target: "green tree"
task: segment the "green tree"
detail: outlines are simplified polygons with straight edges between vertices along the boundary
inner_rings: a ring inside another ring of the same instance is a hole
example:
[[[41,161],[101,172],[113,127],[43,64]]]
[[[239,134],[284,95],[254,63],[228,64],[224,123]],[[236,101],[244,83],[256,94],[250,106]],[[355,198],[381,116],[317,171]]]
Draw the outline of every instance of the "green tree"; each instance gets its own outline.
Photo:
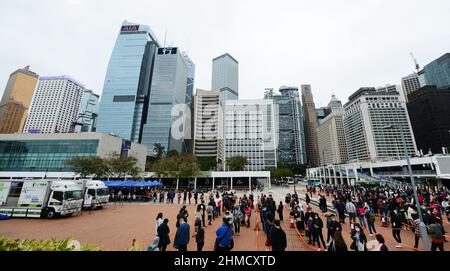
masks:
[[[215,157],[197,157],[198,163],[201,171],[209,171],[216,167],[218,163]]]
[[[178,151],[176,150],[169,150],[166,155],[166,157],[170,158],[172,157],[176,157],[180,155]]]
[[[70,166],[71,166],[73,172],[79,175],[83,178],[90,176],[97,178],[102,178],[107,176],[109,170],[104,159],[96,156],[91,156],[87,157],[83,156],[76,156],[71,159],[64,162]]]
[[[292,170],[290,168],[284,167],[279,167],[271,170],[271,177],[276,179],[288,177],[292,177],[294,175]]]
[[[248,160],[247,157],[243,156],[234,156],[236,157],[231,157],[226,160],[226,164],[230,170],[231,171],[240,171],[244,170],[246,165],[248,164]]]
[[[119,178],[127,176],[127,175],[136,176],[140,173],[140,169],[136,166],[137,160],[137,159],[131,156],[125,157],[123,157],[115,153],[111,155],[111,156],[107,161],[110,172],[113,176],[119,177]]]
[[[197,175],[199,171],[199,167],[198,162],[196,157],[188,154],[187,154],[174,158],[178,161],[176,163],[178,167],[177,177],[184,178],[192,177]]]
[[[92,157],[78,156],[76,156],[69,160],[66,160],[65,163],[71,167],[73,172],[79,175],[83,178],[92,175],[93,171],[93,166],[95,166],[91,163]]]

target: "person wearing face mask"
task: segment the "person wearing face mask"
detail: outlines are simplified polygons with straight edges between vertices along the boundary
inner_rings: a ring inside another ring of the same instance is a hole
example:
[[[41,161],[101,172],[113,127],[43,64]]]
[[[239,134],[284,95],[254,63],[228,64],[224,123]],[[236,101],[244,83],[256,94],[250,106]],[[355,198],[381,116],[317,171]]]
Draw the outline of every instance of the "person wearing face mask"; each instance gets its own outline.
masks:
[[[397,243],[396,248],[402,248],[401,241],[402,243],[401,237],[402,223],[400,215],[397,209],[394,209],[391,214],[392,232],[392,234]]]
[[[317,245],[319,249],[321,248],[320,241],[322,242],[324,248],[326,248],[326,245],[323,236],[322,230],[324,225],[322,219],[320,218],[318,213],[314,213],[313,217],[312,226],[312,233],[313,237],[312,244],[315,245],[317,241]]]
[[[350,247],[350,249],[354,250],[355,251],[367,251],[367,245],[366,247],[367,242],[367,238],[362,229],[358,223],[356,223],[353,230],[352,229],[351,237],[353,241]]]

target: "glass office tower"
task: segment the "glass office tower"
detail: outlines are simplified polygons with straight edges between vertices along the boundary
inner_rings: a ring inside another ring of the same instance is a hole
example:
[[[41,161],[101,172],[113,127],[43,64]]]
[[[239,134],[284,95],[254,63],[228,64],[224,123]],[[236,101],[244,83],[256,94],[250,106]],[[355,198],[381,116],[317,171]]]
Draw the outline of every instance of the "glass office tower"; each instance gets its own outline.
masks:
[[[156,143],[160,144],[164,147],[165,151],[175,150],[181,153],[183,149],[184,134],[181,138],[176,133],[182,131],[186,126],[186,119],[181,119],[180,110],[185,109],[186,105],[186,97],[188,77],[188,70],[184,56],[180,53],[178,48],[159,48],[155,60],[153,76],[147,116],[147,122],[144,126],[142,139],[141,143],[146,145],[151,154]],[[178,131],[172,131],[172,124],[178,120],[180,121],[177,127]],[[177,106],[174,110],[177,116],[172,117],[172,109]]]
[[[223,105],[225,100],[237,100],[239,96],[238,83],[238,61],[227,53],[224,54],[213,59],[212,74],[212,90],[220,90],[220,100]]]
[[[112,133],[129,140],[136,142],[141,142],[142,132],[142,128],[146,121],[148,100],[150,92],[154,60],[159,43],[149,27],[125,21],[122,25],[114,48],[112,53],[108,67],[99,108],[99,113],[97,125],[97,132]]]
[[[299,96],[298,87],[292,87],[282,86],[279,90],[281,95],[274,95],[272,90],[271,92],[265,94],[265,99],[273,99],[274,104],[278,106],[278,121],[279,125],[278,134],[278,164],[306,164],[306,154],[305,139],[304,120],[301,102]]]

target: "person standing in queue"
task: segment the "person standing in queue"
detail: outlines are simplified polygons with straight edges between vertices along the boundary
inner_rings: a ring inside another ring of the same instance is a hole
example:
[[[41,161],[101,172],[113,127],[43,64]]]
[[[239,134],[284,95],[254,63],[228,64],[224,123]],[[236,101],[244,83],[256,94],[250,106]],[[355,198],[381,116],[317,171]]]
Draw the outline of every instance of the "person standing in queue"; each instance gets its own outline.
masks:
[[[178,219],[179,226],[176,233],[174,243],[174,247],[180,251],[187,251],[187,246],[190,240],[190,225],[186,222],[184,217],[182,215],[178,215],[177,219]]]
[[[283,221],[283,213],[284,207],[282,202],[281,200],[277,209],[277,211],[279,216],[279,220],[282,221]]]
[[[215,246],[214,250],[217,251],[229,251],[233,249],[234,245],[234,243],[232,235],[232,230],[231,226],[227,217],[223,217],[223,224],[217,229],[216,234]]]
[[[169,236],[170,232],[168,225],[169,220],[167,219],[168,218],[164,219],[162,224],[159,226],[157,230],[157,234],[159,238],[159,242],[158,246],[160,251],[166,251],[167,245],[171,243],[170,238]]]
[[[269,236],[270,236],[272,251],[285,251],[285,250],[287,246],[287,242],[286,235],[284,231],[281,227],[280,224],[280,220],[275,220],[270,230]]]
[[[204,241],[205,233],[204,228],[200,225],[198,225],[196,234],[192,237],[195,237],[196,242],[197,246],[197,251],[200,252],[203,250],[204,245]]]

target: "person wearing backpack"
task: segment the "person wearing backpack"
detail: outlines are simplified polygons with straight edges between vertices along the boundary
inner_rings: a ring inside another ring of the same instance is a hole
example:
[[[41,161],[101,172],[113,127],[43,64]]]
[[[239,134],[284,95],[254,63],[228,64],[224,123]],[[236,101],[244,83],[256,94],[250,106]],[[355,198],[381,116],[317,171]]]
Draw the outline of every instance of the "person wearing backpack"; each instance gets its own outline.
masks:
[[[215,246],[214,250],[217,251],[229,251],[233,249],[234,245],[234,241],[233,241],[231,225],[230,226],[228,218],[224,217],[223,220],[223,224],[217,229],[216,234]]]

